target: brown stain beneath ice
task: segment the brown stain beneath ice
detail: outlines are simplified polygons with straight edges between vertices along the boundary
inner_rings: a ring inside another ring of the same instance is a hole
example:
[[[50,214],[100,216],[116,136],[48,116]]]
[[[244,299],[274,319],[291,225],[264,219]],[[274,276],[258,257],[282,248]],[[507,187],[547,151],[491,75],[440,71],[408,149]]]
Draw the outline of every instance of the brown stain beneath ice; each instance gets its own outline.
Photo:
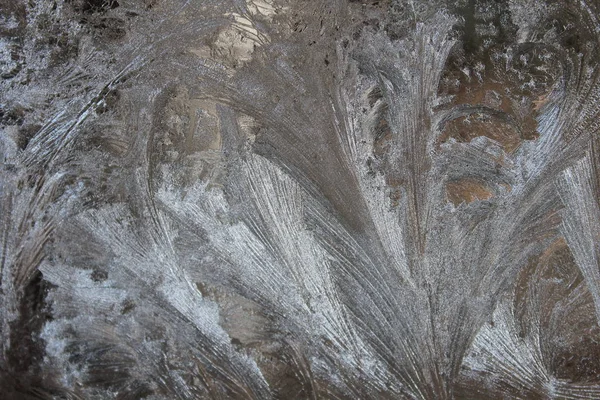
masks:
[[[449,92],[455,96],[452,103],[455,106],[461,105],[484,106],[497,111],[502,114],[514,119],[514,123],[500,119],[490,115],[474,114],[464,117],[460,117],[447,123],[440,139],[441,144],[452,137],[459,142],[468,142],[474,138],[482,136],[490,138],[500,144],[507,153],[513,153],[526,140],[535,140],[539,135],[537,131],[537,119],[538,111],[544,103],[537,103],[525,98],[524,102],[526,110],[523,117],[518,116],[524,113],[518,107],[516,96],[509,96],[506,92],[506,83],[485,80],[481,82],[472,79],[470,82],[462,82],[455,90]],[[538,96],[538,101],[544,99],[546,94]]]
[[[466,179],[448,182],[446,185],[446,193],[449,201],[457,206],[464,202],[469,203],[480,200],[486,200],[491,198],[495,194],[483,184],[473,179]]]
[[[495,141],[501,145],[507,153],[512,152],[520,146],[523,140],[518,131],[511,125],[507,123],[495,121],[490,118],[483,119],[471,116],[472,117],[461,117],[453,120],[446,124],[444,131],[441,137],[441,141],[444,142],[450,138],[454,138],[457,142],[462,143],[468,142],[477,137],[484,136]]]
[[[493,52],[480,54],[474,59],[465,59],[465,55],[459,51],[449,57],[439,88],[439,94],[453,97],[448,107],[466,106],[485,107],[501,118],[496,118],[492,115],[488,115],[490,122],[486,127],[475,124],[458,129],[452,129],[452,124],[448,123],[440,138],[440,144],[452,137],[460,142],[468,141],[475,137],[484,136],[496,141],[509,153],[514,152],[524,141],[538,139],[538,131],[537,117],[548,100],[553,86],[552,78],[539,73],[544,68],[551,70],[554,66],[542,57],[543,49],[521,49],[517,46],[512,49],[516,52],[529,57],[532,67],[513,59],[510,67],[506,67],[500,62],[494,59],[493,55],[501,57],[502,52],[495,48]],[[538,64],[543,65],[538,72],[532,66]],[[467,119],[476,118],[481,115],[473,113]],[[517,74],[517,70],[524,75]]]

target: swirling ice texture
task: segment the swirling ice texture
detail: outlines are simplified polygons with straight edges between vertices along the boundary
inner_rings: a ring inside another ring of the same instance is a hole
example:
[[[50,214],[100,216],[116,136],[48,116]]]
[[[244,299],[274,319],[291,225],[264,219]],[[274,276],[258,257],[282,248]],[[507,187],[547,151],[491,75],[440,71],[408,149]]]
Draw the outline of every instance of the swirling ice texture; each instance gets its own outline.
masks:
[[[244,1],[88,0],[26,2],[11,0],[0,6],[1,250],[2,351],[0,357],[1,391],[6,398],[130,399],[273,398],[404,398],[408,399],[553,398],[592,399],[600,397],[599,151],[598,4],[592,1],[322,1],[248,0]]]

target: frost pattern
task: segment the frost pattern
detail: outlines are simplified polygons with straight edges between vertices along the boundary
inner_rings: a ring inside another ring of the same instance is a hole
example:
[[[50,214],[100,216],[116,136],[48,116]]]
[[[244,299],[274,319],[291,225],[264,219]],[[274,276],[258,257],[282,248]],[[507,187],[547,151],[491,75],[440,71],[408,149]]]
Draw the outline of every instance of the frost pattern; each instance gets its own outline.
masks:
[[[0,104],[2,166],[0,182],[2,341],[0,383],[10,398],[128,399],[267,398],[402,398],[411,399],[548,398],[587,399],[600,398],[600,298],[599,105],[597,5],[591,2],[469,1],[462,2],[364,1],[84,1],[11,3],[0,10],[2,78]],[[62,33],[55,47],[46,37]]]

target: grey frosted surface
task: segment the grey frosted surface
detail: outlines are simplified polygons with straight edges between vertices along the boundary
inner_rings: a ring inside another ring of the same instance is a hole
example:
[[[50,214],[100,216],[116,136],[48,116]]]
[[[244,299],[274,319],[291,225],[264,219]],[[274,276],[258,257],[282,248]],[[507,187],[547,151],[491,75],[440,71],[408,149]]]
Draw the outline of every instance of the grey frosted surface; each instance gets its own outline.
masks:
[[[385,0],[0,0],[0,399],[600,399],[600,5],[599,1]]]

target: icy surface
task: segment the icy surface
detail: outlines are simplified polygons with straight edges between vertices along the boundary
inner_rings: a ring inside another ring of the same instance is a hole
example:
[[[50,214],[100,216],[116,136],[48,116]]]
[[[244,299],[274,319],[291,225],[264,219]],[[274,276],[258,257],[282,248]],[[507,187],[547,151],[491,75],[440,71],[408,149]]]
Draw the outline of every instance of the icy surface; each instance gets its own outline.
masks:
[[[0,399],[599,399],[600,393],[600,5],[597,1],[387,0],[2,0],[0,8]]]

